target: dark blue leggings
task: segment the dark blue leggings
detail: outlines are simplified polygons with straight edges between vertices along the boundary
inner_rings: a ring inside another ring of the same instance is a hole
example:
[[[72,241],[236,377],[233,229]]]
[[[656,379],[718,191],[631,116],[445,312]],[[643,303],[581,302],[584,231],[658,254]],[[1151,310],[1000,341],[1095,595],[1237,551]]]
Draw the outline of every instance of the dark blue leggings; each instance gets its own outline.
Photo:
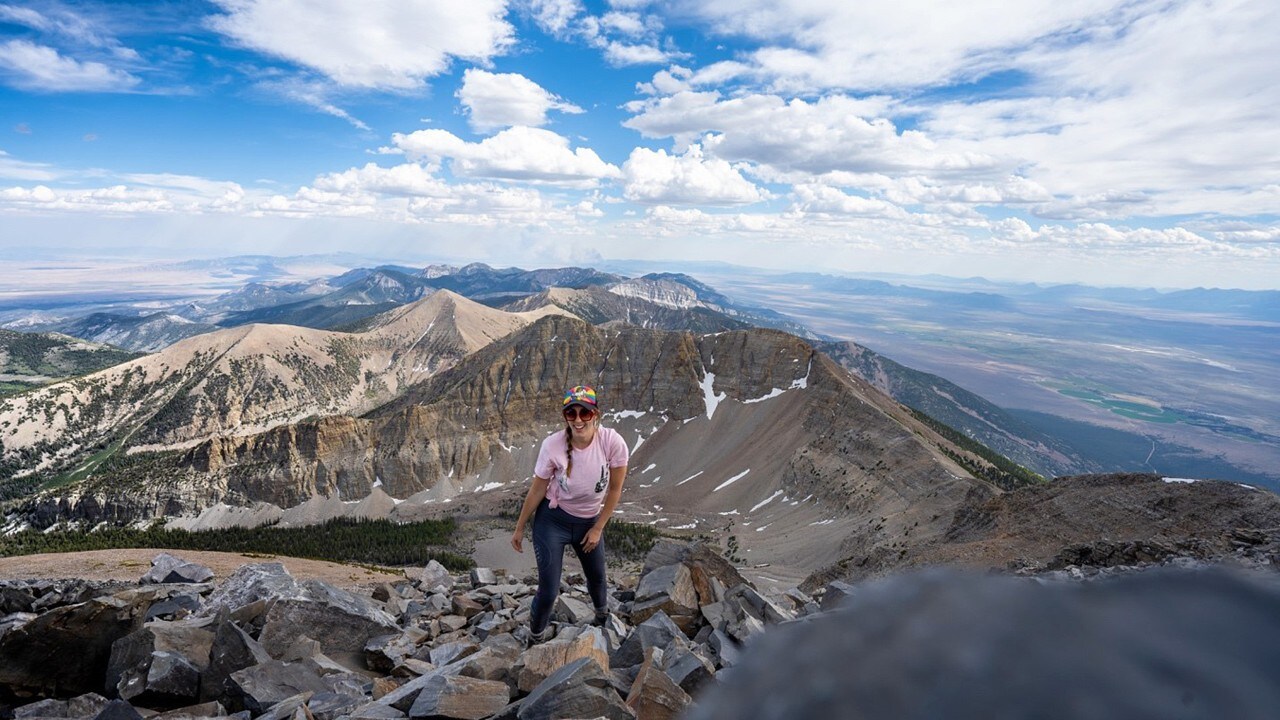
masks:
[[[532,528],[532,538],[538,570],[538,589],[532,605],[530,629],[536,633],[542,632],[548,624],[560,587],[565,545],[572,546],[584,570],[588,591],[597,612],[607,609],[605,552],[603,539],[591,552],[584,552],[581,544],[597,518],[579,518],[559,508],[551,508],[544,498],[535,512]]]

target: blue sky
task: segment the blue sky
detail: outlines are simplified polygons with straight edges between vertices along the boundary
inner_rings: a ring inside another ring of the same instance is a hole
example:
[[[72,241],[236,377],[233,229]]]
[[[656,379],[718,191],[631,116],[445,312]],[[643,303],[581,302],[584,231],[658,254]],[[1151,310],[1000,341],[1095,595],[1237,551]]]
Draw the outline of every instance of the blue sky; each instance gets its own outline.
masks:
[[[1268,1],[1128,2],[1025,0],[981,5],[922,1],[740,0],[579,2],[575,0],[368,0],[179,0],[171,2],[0,2],[0,249],[56,256],[131,254],[148,258],[353,251],[412,261],[437,258],[529,266],[625,259],[718,260],[783,269],[917,273],[1150,286],[1280,288],[1280,8]]]

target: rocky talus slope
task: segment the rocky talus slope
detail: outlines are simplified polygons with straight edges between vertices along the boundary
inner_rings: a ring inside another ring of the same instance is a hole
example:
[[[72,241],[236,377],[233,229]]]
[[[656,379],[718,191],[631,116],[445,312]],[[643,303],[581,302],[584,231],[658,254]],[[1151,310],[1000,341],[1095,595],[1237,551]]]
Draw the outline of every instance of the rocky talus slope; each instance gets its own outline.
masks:
[[[662,541],[650,551],[639,574],[610,573],[608,618],[597,619],[579,576],[569,575],[553,611],[552,639],[534,645],[527,628],[535,580],[481,567],[457,576],[434,563],[409,569],[404,578],[345,590],[320,580],[297,581],[278,563],[243,564],[226,578],[173,555],[160,554],[140,581],[0,580],[0,717],[41,718],[184,720],[217,717],[276,720],[416,718],[491,720],[598,718],[629,720],[844,717],[933,718],[942,706],[950,718],[1047,716],[1057,718],[1269,718],[1276,704],[1280,591],[1273,572],[1178,567],[1110,568],[1079,583],[1076,566],[1033,579],[932,571],[855,584],[837,581],[813,591],[762,592],[708,545]],[[1280,556],[1274,537],[1268,549],[1253,544],[1234,553],[1240,562],[1269,569]]]
[[[160,718],[219,717],[332,720],[338,718],[639,718],[657,720],[677,717],[716,681],[717,672],[739,663],[744,646],[775,624],[820,611],[820,604],[798,591],[767,598],[720,556],[704,546],[663,543],[652,551],[641,574],[610,587],[610,616],[599,623],[582,586],[572,577],[553,610],[554,639],[531,645],[527,626],[533,594],[532,578],[511,578],[480,567],[459,578],[434,563],[411,571],[407,579],[350,593],[319,580],[298,582],[277,563],[246,564],[229,577],[215,581],[208,569],[162,554],[140,584],[75,581],[6,581],[0,584],[0,699],[17,718],[139,718],[143,714]]]

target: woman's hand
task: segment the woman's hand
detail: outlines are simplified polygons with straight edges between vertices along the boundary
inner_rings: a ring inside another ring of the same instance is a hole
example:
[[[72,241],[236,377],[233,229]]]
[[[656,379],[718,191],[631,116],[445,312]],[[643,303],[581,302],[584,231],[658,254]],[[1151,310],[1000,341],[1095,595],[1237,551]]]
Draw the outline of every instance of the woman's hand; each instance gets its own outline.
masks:
[[[513,549],[519,553],[523,553],[522,545],[524,529],[523,527],[517,527],[513,533],[510,542]]]
[[[593,551],[599,544],[602,538],[603,528],[593,526],[587,533],[583,542],[583,550],[588,553]]]

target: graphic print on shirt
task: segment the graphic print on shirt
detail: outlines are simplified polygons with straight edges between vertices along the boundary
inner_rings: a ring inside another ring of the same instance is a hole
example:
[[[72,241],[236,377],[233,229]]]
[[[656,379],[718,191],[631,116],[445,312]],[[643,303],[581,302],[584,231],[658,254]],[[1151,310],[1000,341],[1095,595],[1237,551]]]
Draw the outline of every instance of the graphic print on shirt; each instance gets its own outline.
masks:
[[[608,481],[608,469],[607,465],[601,465],[600,477],[595,487],[595,493],[602,493]]]

